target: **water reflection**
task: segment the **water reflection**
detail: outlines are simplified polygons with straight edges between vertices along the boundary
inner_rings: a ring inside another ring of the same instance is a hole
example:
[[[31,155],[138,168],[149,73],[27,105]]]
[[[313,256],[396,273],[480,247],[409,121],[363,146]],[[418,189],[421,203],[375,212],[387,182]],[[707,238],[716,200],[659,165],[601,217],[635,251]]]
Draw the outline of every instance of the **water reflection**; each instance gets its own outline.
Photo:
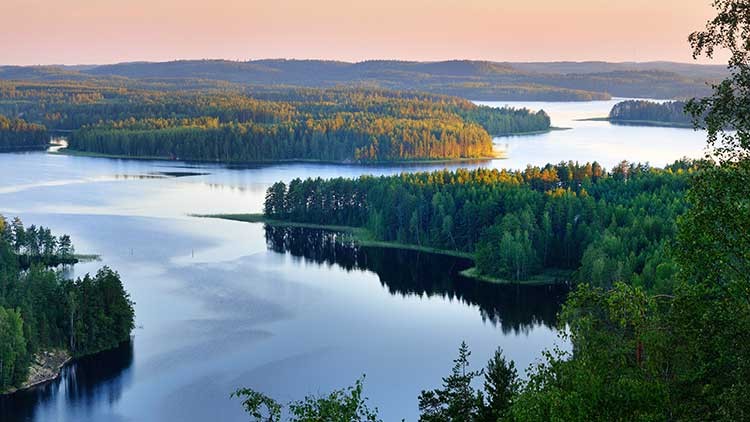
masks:
[[[84,414],[92,413],[95,408],[103,404],[112,405],[119,400],[132,379],[133,343],[129,341],[112,350],[78,359],[63,369],[59,378],[51,382],[6,396],[0,396],[0,420],[7,422],[23,421],[39,419],[44,420],[44,416],[40,414],[56,403],[65,402],[68,408]]]
[[[349,271],[366,270],[377,274],[381,283],[392,295],[440,296],[478,307],[483,320],[499,326],[504,333],[528,333],[534,326],[543,325],[553,329],[556,325],[556,317],[564,298],[567,289],[563,286],[529,286],[492,284],[462,277],[459,272],[471,266],[472,262],[467,259],[400,249],[357,246],[347,234],[324,230],[290,227],[277,227],[265,225],[265,236],[269,249],[318,264],[337,265]]]

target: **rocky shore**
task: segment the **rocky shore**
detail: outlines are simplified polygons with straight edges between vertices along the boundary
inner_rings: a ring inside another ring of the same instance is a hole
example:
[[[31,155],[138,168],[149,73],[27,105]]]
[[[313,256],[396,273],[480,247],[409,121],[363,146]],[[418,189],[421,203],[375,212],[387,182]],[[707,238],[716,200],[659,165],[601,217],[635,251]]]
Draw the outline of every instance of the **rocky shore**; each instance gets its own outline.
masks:
[[[67,363],[71,361],[72,357],[66,350],[58,349],[38,351],[33,357],[26,380],[21,386],[6,391],[1,394],[9,394],[19,390],[23,390],[57,379],[60,375],[62,369]]]

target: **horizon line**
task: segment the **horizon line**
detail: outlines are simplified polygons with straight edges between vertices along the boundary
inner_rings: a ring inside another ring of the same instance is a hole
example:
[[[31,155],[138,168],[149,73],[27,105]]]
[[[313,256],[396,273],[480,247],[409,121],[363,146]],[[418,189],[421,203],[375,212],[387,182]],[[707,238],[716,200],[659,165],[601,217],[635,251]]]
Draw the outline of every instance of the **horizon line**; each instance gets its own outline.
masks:
[[[727,66],[727,63],[708,63],[698,60],[692,61],[656,60],[636,61],[632,60],[620,61],[611,61],[600,59],[593,59],[573,60],[569,59],[549,60],[498,60],[463,58],[424,60],[389,58],[376,58],[360,60],[352,60],[325,58],[266,57],[262,58],[234,59],[228,58],[183,58],[147,60],[132,60],[92,63],[48,63],[26,64],[0,63],[0,67],[69,67],[92,66],[105,66],[127,64],[151,64],[204,61],[209,62],[224,62],[247,63],[267,61],[329,62],[347,64],[358,64],[372,62],[432,63],[463,62],[481,62],[497,64],[534,64],[557,63],[571,63],[582,64],[589,63],[620,64],[641,64],[664,63],[705,66]]]

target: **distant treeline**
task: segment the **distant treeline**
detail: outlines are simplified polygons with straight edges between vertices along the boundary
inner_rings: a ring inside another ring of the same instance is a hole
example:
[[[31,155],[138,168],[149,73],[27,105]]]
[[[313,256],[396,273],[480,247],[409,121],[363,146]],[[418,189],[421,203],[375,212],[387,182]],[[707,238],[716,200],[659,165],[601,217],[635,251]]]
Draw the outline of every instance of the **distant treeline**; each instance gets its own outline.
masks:
[[[550,269],[566,269],[575,272],[574,279],[609,288],[616,281],[624,281],[655,291],[668,291],[676,267],[664,248],[675,235],[676,219],[686,208],[683,196],[687,186],[687,175],[694,168],[691,162],[678,162],[664,169],[623,162],[609,173],[596,163],[579,164],[571,162],[530,168],[520,172],[479,169],[410,174],[396,176],[294,180],[290,184],[276,183],[267,191],[264,212],[268,218],[320,224],[367,227],[377,239],[475,253],[477,269],[483,274],[512,281],[523,281]]]
[[[18,218],[9,223],[0,216],[0,392],[20,385],[25,381],[34,353],[51,348],[67,349],[74,357],[89,354],[112,348],[127,340],[134,325],[134,311],[128,295],[124,289],[118,274],[107,267],[102,268],[95,276],[87,276],[74,280],[65,279],[61,273],[48,268],[46,264],[63,261],[73,255],[73,248],[68,235],[54,237],[47,228],[31,226],[26,229]],[[32,260],[30,268],[23,270],[21,265]]]
[[[692,127],[692,117],[685,110],[686,103],[681,101],[666,102],[660,103],[650,101],[638,100],[628,100],[615,104],[609,114],[609,120],[615,122],[638,122],[646,124],[650,122],[657,123],[671,124],[679,126]]]
[[[236,92],[205,92],[133,91],[80,84],[36,84],[6,85],[0,84],[0,99],[8,99],[0,104],[0,111],[20,113],[44,123],[52,129],[74,130],[69,139],[72,150],[135,157],[154,157],[203,161],[234,162],[285,160],[316,160],[356,162],[439,159],[484,158],[492,156],[491,136],[546,130],[550,128],[550,118],[542,111],[536,112],[520,109],[478,106],[466,100],[439,95],[381,90],[349,89],[288,89],[268,90],[255,94]]]
[[[36,149],[41,149],[47,147],[49,143],[49,138],[46,129],[43,125],[29,123],[22,119],[10,119],[0,114],[0,152],[13,150]]]

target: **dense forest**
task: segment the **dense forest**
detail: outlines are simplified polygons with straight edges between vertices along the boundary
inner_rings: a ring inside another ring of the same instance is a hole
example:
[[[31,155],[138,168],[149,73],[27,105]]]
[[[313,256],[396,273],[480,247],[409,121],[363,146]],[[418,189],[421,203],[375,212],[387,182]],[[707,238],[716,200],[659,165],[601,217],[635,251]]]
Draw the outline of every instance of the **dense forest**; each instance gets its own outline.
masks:
[[[576,272],[573,278],[608,288],[616,281],[626,281],[653,291],[667,291],[675,269],[672,260],[666,256],[665,247],[675,237],[677,217],[686,210],[684,197],[689,175],[694,169],[693,163],[683,160],[663,169],[624,162],[609,173],[596,163],[579,164],[570,162],[516,171],[479,169],[408,174],[378,177],[293,180],[287,185],[278,182],[268,189],[264,211],[268,218],[311,223],[365,227],[378,239],[473,253],[479,273],[507,280],[522,281],[549,269],[564,269]]]
[[[265,97],[274,100],[251,100],[244,97],[232,98],[217,110],[218,117],[125,120],[85,126],[70,136],[70,148],[75,150],[136,157],[141,156],[206,161],[240,162],[283,160],[314,160],[359,162],[434,159],[486,158],[492,156],[492,143],[488,130],[496,135],[548,129],[551,122],[544,112],[532,113],[527,110],[499,109],[474,105],[464,100],[417,94],[340,90],[333,92],[292,92],[273,95],[266,92]],[[235,100],[244,103],[233,109]],[[295,102],[282,102],[290,98]]]
[[[43,149],[47,147],[49,143],[49,136],[46,129],[43,125],[29,123],[21,119],[10,119],[0,114],[0,151],[28,150],[29,149]]]
[[[210,91],[129,90],[125,88],[87,83],[18,83],[0,82],[0,111],[25,116],[54,130],[72,131],[69,144],[71,150],[134,157],[152,157],[201,161],[236,162],[287,160],[314,160],[355,162],[442,159],[486,158],[493,156],[491,136],[548,130],[551,121],[543,111],[479,106],[459,98],[423,93],[351,88],[311,89],[269,88],[250,93],[233,89]]]
[[[713,3],[719,14],[704,29],[689,36],[696,57],[724,49],[730,53],[730,76],[715,87],[712,96],[688,102],[686,111],[705,120],[711,159],[642,174],[613,172],[600,180],[622,179],[597,195],[595,183],[565,190],[613,202],[639,182],[647,200],[638,206],[638,217],[621,228],[627,230],[663,219],[644,232],[652,237],[625,236],[618,239],[601,235],[603,257],[622,244],[639,245],[658,244],[661,237],[671,239],[662,252],[670,267],[669,284],[649,286],[624,276],[598,286],[591,275],[579,269],[579,282],[567,299],[560,317],[560,336],[572,345],[570,352],[551,349],[527,369],[525,379],[519,379],[514,363],[506,360],[500,349],[482,370],[472,370],[468,345],[461,344],[451,372],[437,389],[423,391],[418,398],[421,422],[574,421],[742,421],[750,419],[750,343],[745,339],[750,331],[750,158],[749,92],[750,88],[750,49],[745,39],[750,30],[749,9],[745,0],[718,0]],[[290,404],[292,421],[312,420],[334,414],[346,416],[344,420],[380,420],[362,393],[362,380],[353,386],[317,400],[309,398]],[[236,392],[251,415],[270,421],[281,421],[280,403],[254,390],[241,389]],[[300,204],[293,195],[291,205],[278,199],[298,190],[278,185],[270,191],[265,211],[268,215],[291,216]],[[349,211],[335,214],[343,222],[364,221],[371,211],[348,205],[362,200],[345,197],[333,207]],[[432,188],[428,174],[392,179],[396,189],[421,177],[426,189]],[[626,201],[615,206],[610,226],[618,227],[617,219],[630,213]],[[511,226],[497,232],[526,241],[526,233]],[[577,211],[566,220],[572,227],[589,216]],[[514,197],[509,196],[492,211],[512,205]],[[669,201],[674,203],[668,213],[661,212]],[[354,187],[368,182],[361,180],[350,183]],[[670,179],[674,193],[665,191]],[[461,173],[452,173],[449,180],[458,179]],[[313,186],[314,181],[296,182]],[[635,258],[635,251],[625,257]]]
[[[74,250],[68,235],[53,236],[48,228],[32,226],[26,227],[17,218],[10,222],[0,217],[0,392],[21,385],[26,379],[28,369],[36,353],[51,349],[65,349],[74,356],[82,356],[112,348],[128,340],[134,325],[134,313],[132,304],[117,273],[105,266],[94,276],[89,275],[73,280],[64,278],[63,273],[54,271],[51,267],[70,258]]]
[[[659,103],[651,101],[637,100],[628,100],[615,104],[609,114],[609,120],[614,123],[657,124],[662,124],[693,128],[692,116],[685,109],[686,103],[681,101]]]
[[[184,89],[224,86],[231,84],[254,88],[283,85],[325,88],[342,85],[374,87],[401,90],[414,90],[458,96],[474,100],[575,101],[606,100],[612,96],[648,98],[687,98],[709,94],[710,90],[706,83],[719,80],[728,74],[725,66],[708,66],[663,62],[641,63],[609,63],[601,62],[513,63],[461,60],[430,62],[419,62],[384,60],[372,60],[354,63],[336,61],[267,59],[246,61],[210,60],[185,60],[155,63],[142,62],[95,66],[80,68],[56,66],[28,67],[10,66],[0,67],[0,79],[47,81],[104,81],[113,85],[141,86],[154,83]]]

